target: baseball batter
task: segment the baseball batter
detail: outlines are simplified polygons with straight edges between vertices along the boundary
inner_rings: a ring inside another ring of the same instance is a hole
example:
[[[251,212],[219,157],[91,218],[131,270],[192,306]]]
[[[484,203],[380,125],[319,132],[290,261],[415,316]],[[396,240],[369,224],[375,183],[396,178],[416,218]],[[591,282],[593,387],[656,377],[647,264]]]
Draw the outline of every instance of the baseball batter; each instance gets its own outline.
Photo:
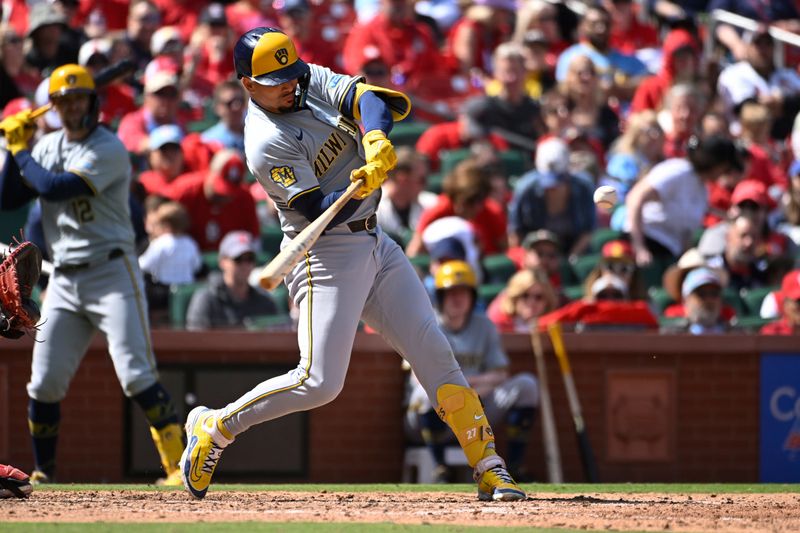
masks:
[[[508,469],[517,476],[524,471],[524,457],[539,397],[538,381],[531,373],[520,373],[512,376],[508,374],[509,359],[503,348],[496,328],[483,312],[475,311],[477,278],[470,264],[459,259],[443,263],[436,272],[434,280],[436,292],[437,319],[469,384],[478,392],[483,401],[489,422],[503,421],[506,434]],[[436,414],[424,388],[412,372],[409,405],[409,421],[414,429],[419,430],[436,463],[435,476],[438,481],[448,481],[449,473],[444,461],[445,446],[453,437]]]
[[[33,353],[31,378],[29,384],[29,425],[33,442],[35,469],[30,477],[33,482],[52,481],[55,473],[60,404],[96,330],[100,330],[106,337],[116,373],[125,394],[137,402],[147,417],[169,484],[181,484],[177,467],[183,448],[182,430],[169,395],[159,382],[151,344],[143,281],[134,250],[134,234],[130,220],[128,200],[131,171],[128,152],[114,134],[97,123],[98,102],[93,79],[84,67],[71,64],[57,68],[50,78],[48,94],[65,127],[41,138],[32,151],[27,148],[33,130],[29,110],[17,116],[4,127],[8,149],[14,156],[8,158],[2,173],[2,198],[14,188],[40,198],[44,233],[56,269],[50,279],[42,311],[42,320]]]
[[[190,412],[186,425],[188,442],[180,463],[186,489],[196,498],[204,497],[223,449],[249,427],[296,411],[312,409],[333,400],[342,389],[359,320],[363,320],[380,333],[410,363],[438,413],[457,436],[474,471],[481,500],[518,500],[526,497],[508,473],[503,460],[495,453],[494,438],[477,394],[467,384],[439,327],[426,292],[400,247],[377,227],[375,213],[386,172],[396,164],[395,152],[386,137],[394,122],[407,116],[410,106],[407,96],[388,89],[367,85],[362,78],[341,75],[299,59],[292,41],[277,29],[260,27],[246,32],[233,48],[236,73],[251,97],[245,124],[245,150],[250,169],[278,207],[286,242],[325,210],[355,179],[364,179],[356,198],[348,202],[305,257],[284,280],[299,311],[298,340],[301,361],[293,371],[262,383],[219,411],[200,406]],[[366,132],[363,136],[355,121],[360,121]]]

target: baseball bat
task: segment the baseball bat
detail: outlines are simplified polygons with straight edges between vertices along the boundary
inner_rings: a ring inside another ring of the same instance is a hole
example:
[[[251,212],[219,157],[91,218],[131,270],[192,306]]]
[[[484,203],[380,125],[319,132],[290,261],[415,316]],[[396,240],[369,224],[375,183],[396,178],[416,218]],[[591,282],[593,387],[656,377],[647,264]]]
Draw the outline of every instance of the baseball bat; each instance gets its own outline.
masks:
[[[589,440],[584,421],[576,387],[571,371],[571,367],[563,341],[562,331],[559,322],[548,325],[548,330],[554,350],[559,363],[563,380],[567,394],[568,402],[574,424],[582,462],[589,483],[598,483],[597,468],[592,447]]]
[[[94,78],[96,88],[102,88],[115,80],[125,75],[135,72],[136,68],[136,64],[130,59],[124,59],[99,71]],[[33,120],[43,115],[53,107],[50,101],[45,104],[34,109],[29,117]],[[0,135],[3,135],[2,123],[0,123]]]
[[[278,286],[295,265],[302,260],[303,255],[307,253],[333,219],[344,206],[356,193],[363,183],[363,179],[359,179],[349,185],[345,192],[316,219],[307,226],[284,247],[263,269],[259,275],[259,283],[264,289],[271,290]]]
[[[542,426],[546,467],[548,472],[548,482],[553,483],[563,483],[563,474],[557,435],[548,383],[545,359],[539,330],[538,321],[534,320],[531,325],[531,342],[535,358],[540,387],[540,399],[542,418]]]

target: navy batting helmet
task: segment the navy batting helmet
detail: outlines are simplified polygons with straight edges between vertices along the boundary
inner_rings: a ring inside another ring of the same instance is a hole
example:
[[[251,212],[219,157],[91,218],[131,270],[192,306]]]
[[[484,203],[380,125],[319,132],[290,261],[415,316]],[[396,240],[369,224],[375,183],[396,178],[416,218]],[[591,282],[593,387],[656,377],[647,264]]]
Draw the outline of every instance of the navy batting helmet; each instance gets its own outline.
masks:
[[[270,86],[278,85],[308,75],[310,71],[309,66],[299,58],[295,47],[291,39],[284,33],[278,29],[269,27],[258,27],[248,31],[240,37],[234,48],[234,64],[238,79],[245,77],[252,79],[260,84]]]

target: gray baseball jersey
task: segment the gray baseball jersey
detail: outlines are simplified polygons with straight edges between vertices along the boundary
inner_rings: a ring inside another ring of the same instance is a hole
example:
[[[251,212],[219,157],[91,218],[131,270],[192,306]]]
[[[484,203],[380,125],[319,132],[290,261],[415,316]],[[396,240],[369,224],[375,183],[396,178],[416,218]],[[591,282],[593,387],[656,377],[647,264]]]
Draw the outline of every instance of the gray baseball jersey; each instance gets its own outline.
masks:
[[[114,134],[99,126],[87,138],[77,142],[68,142],[62,130],[47,135],[38,142],[32,153],[35,160],[50,171],[68,171],[81,176],[95,194],[62,201],[41,200],[45,237],[56,267],[50,279],[42,311],[42,322],[33,351],[32,373],[27,393],[40,402],[58,402],[64,398],[69,384],[96,331],[100,330],[106,337],[116,373],[126,395],[132,396],[152,386],[158,378],[150,340],[147,305],[144,296],[144,284],[134,251],[134,234],[129,214],[130,163],[127,151]]]
[[[351,231],[346,222],[325,231],[285,280],[290,295],[298,309],[298,340],[301,361],[291,372],[264,382],[222,410],[222,423],[235,436],[253,425],[297,411],[310,409],[332,401],[343,387],[356,332],[361,320],[380,333],[413,367],[429,396],[435,400],[437,388],[446,383],[468,386],[439,327],[425,289],[401,248],[379,228]],[[245,147],[248,166],[276,204],[285,235],[284,244],[310,222],[292,207],[293,199],[318,187],[325,194],[348,187],[350,171],[365,164],[360,131],[341,109],[347,90],[361,79],[337,74],[313,64],[307,100],[309,109],[274,115],[251,101],[245,123]],[[363,200],[350,220],[360,220],[374,214],[380,197],[379,190]]]

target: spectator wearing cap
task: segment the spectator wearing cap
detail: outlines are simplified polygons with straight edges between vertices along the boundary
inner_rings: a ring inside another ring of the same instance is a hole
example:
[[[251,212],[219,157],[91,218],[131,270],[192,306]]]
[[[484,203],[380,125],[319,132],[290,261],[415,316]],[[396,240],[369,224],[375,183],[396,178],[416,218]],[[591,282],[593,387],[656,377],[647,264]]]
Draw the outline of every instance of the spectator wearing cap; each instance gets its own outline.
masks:
[[[220,241],[218,261],[221,272],[210,274],[206,287],[198,290],[191,299],[187,314],[187,329],[194,330],[229,328],[244,328],[248,318],[277,314],[277,308],[273,300],[267,293],[256,290],[249,283],[249,277],[256,265],[257,244],[253,235],[245,231],[231,231]]]
[[[694,138],[689,144],[689,153],[687,159],[677,158],[669,159],[653,167],[647,175],[637,182],[626,198],[626,213],[625,230],[630,234],[637,265],[644,267],[656,261],[656,268],[662,268],[671,263],[688,247],[695,232],[702,227],[703,219],[708,206],[706,183],[715,180],[721,175],[732,170],[743,171],[743,161],[739,151],[731,140],[721,137],[711,137],[701,140]]]
[[[184,136],[180,127],[174,124],[168,124],[156,128],[149,137],[149,150],[148,159],[150,170],[143,172],[139,175],[139,180],[147,195],[157,195],[165,197],[172,197],[171,188],[175,183],[176,179],[184,172],[184,156],[181,144]]]
[[[76,62],[81,41],[81,34],[69,28],[67,18],[57,6],[49,2],[35,4],[30,12],[28,32],[27,36],[30,41],[29,50],[25,57],[26,63],[45,75],[49,75],[52,70],[64,64]]]
[[[793,33],[800,33],[800,15],[797,7],[793,2],[781,1],[775,2],[755,3],[748,0],[710,0],[707,9],[709,13],[717,9],[725,10],[749,19],[762,22],[765,28],[769,24]],[[715,37],[731,52],[735,59],[742,60],[748,56],[748,45],[752,40],[752,36],[746,31],[742,36],[736,28],[724,23],[719,23],[715,29]]]
[[[144,100],[141,108],[125,115],[120,122],[117,134],[127,149],[137,156],[144,156],[149,148],[149,136],[152,131],[161,125],[172,124],[182,125],[182,118],[179,114],[181,100],[180,81],[178,73],[170,69],[159,70],[155,69],[145,76],[144,93]]]
[[[761,334],[774,335],[796,335],[800,334],[800,270],[795,269],[786,274],[782,281],[778,299],[780,300],[782,310],[781,317],[778,321],[765,325],[761,330]]]
[[[313,63],[333,69],[339,69],[339,56],[342,50],[342,43],[338,38],[333,40],[326,40],[326,34],[315,25],[311,6],[307,0],[274,0],[273,5],[279,26],[294,42],[299,57],[307,63]]]
[[[702,267],[690,270],[684,279],[681,288],[681,295],[683,300],[684,318],[667,327],[664,331],[682,331],[695,335],[724,333],[730,329],[731,325],[725,318],[723,314],[723,301],[722,292],[724,284],[718,273],[709,268]]]
[[[131,53],[131,58],[142,71],[152,59],[150,49],[152,36],[162,23],[160,11],[151,0],[132,0],[129,8],[125,38]]]
[[[541,269],[546,273],[553,289],[559,292],[562,287],[561,271],[562,255],[559,241],[557,235],[551,231],[544,229],[540,229],[528,233],[522,241],[521,247],[510,249],[508,254],[519,268],[532,270]]]
[[[135,96],[133,88],[121,80],[115,80],[102,87],[97,87],[97,92],[100,103],[100,121],[111,126],[115,129],[122,117],[127,114],[136,110]],[[85,67],[94,76],[103,69],[111,65],[110,55],[115,42],[109,38],[101,37],[86,41],[80,48],[78,58],[78,64]]]
[[[420,218],[414,234],[406,249],[406,253],[412,257],[424,251],[423,235],[428,226],[438,220],[455,216],[467,222],[475,234],[481,254],[486,255],[504,252],[507,246],[507,238],[506,233],[507,225],[504,207],[488,197],[491,189],[489,170],[472,157],[459,163],[445,178],[443,184],[443,193],[438,196],[437,203],[423,212]]]
[[[738,115],[743,103],[748,100],[754,100],[768,107],[775,118],[771,133],[772,138],[784,140],[791,130],[793,120],[800,109],[800,75],[796,70],[789,68],[778,68],[774,62],[774,41],[766,25],[760,25],[756,30],[745,34],[743,47],[744,52],[739,61],[723,69],[718,78],[717,89],[733,127],[738,128]],[[718,34],[723,28],[732,29],[724,25],[719,25]],[[777,2],[769,5],[785,4],[789,6],[789,2]]]
[[[529,333],[534,320],[557,309],[559,300],[557,293],[550,283],[548,275],[543,269],[524,269],[515,273],[509,280],[506,287],[490,304],[487,310],[487,315],[501,333]]]
[[[493,70],[490,60],[493,52],[501,43],[508,41],[512,33],[514,21],[513,17],[517,7],[517,0],[474,0],[466,9],[463,15],[454,25],[449,32],[445,46],[447,56],[453,60],[461,72],[468,74],[476,69],[485,76],[489,76]]]
[[[11,100],[21,97],[35,89],[39,81],[38,77],[33,74],[30,69],[25,67],[24,38],[10,25],[0,24],[0,108],[4,108]]]
[[[214,112],[220,120],[201,134],[201,140],[205,143],[217,148],[223,147],[238,150],[244,153],[244,115],[246,107],[246,93],[239,82],[232,80],[227,80],[216,86],[214,92]]]
[[[202,251],[214,251],[224,235],[235,230],[247,231],[256,236],[260,233],[255,202],[245,185],[245,174],[246,170],[243,157],[239,152],[225,148],[215,154],[208,170],[186,174],[173,184],[169,191],[170,199],[181,202],[188,210],[191,221],[190,235],[195,239]]]
[[[692,84],[698,82],[700,77],[700,45],[694,36],[685,29],[681,28],[670,31],[664,39],[662,48],[663,52],[662,66],[658,73],[645,78],[636,90],[631,105],[631,112],[636,113],[646,110],[657,111],[661,109],[664,98],[670,87],[679,83],[688,83]]]
[[[434,306],[436,305],[436,297],[435,276],[441,266],[449,261],[467,261],[467,252],[461,240],[456,237],[445,237],[430,245],[428,252],[430,260],[428,267],[428,272],[423,274],[423,284]],[[480,305],[483,309],[483,302],[476,301],[476,305]]]
[[[754,217],[740,215],[725,225],[726,229],[724,241],[724,247],[721,253],[714,255],[709,254],[709,245],[701,239],[698,248],[703,255],[707,257],[706,262],[709,266],[723,270],[728,273],[728,285],[737,290],[759,288],[770,284],[770,265],[765,238],[761,227]]]
[[[223,5],[215,2],[210,4],[201,12],[198,24],[192,33],[187,54],[189,58],[187,69],[187,78],[191,80],[191,85],[195,90],[204,95],[209,94],[211,90],[232,77],[233,73],[233,63],[230,59],[233,53],[233,48],[236,37],[229,26],[227,16]]]
[[[579,42],[565,50],[558,59],[556,71],[556,78],[560,83],[566,79],[568,69],[574,57],[580,55],[586,55],[594,64],[603,88],[608,91],[609,95],[615,96],[624,101],[630,101],[636,88],[647,73],[645,65],[635,57],[624,54],[612,47],[610,43],[611,25],[611,18],[609,12],[599,5],[589,6],[583,15],[578,27]]]
[[[150,53],[153,58],[164,57],[170,58],[174,64],[179,66],[179,71],[182,67],[183,63],[183,52],[186,45],[177,26],[160,26],[152,35],[150,41]]]
[[[532,141],[537,139],[543,133],[544,127],[542,122],[538,103],[528,96],[525,87],[525,54],[522,47],[514,43],[504,43],[495,50],[493,58],[493,77],[501,86],[496,95],[492,96],[487,95],[476,97],[465,103],[464,112],[470,137],[487,138],[492,132],[504,138],[505,132],[522,136]]]
[[[610,271],[605,271],[590,283],[587,283],[584,299],[586,302],[593,303],[604,301],[625,301],[630,299],[628,285],[624,279]]]
[[[403,90],[413,92],[438,90],[440,84],[436,83],[437,77],[445,74],[449,86],[449,73],[442,72],[447,69],[430,28],[424,23],[416,21],[412,0],[380,0],[379,13],[369,21],[357,24],[351,31],[344,44],[343,53],[343,63],[345,71],[354,75],[360,68],[364,50],[371,45],[379,50],[380,54],[392,68],[392,78],[395,86]]]
[[[536,155],[535,169],[523,175],[515,186],[509,209],[509,235],[512,243],[520,242],[529,232],[545,228],[556,234],[561,244],[562,251],[572,256],[580,255],[589,244],[590,235],[596,224],[595,207],[592,199],[593,185],[588,177],[571,173],[569,169],[569,148],[563,140],[556,138],[550,138],[539,144]]]
[[[725,245],[725,235],[728,230],[729,222],[743,215],[753,220],[756,228],[760,231],[765,238],[769,236],[770,230],[768,223],[768,215],[778,204],[769,196],[767,188],[762,182],[754,180],[742,180],[735,185],[730,195],[727,208],[718,215],[718,220],[715,224],[708,227],[703,233],[698,245],[705,257],[722,253]]]
[[[647,288],[642,277],[641,272],[636,266],[632,248],[629,242],[622,240],[612,240],[603,245],[598,263],[588,275],[584,283],[587,295],[591,293],[591,288],[596,281],[606,275],[612,275],[624,282],[626,296],[632,300],[647,300]]]
[[[376,212],[380,226],[388,234],[397,240],[403,247],[410,240],[424,210],[433,206],[437,202],[435,194],[425,190],[428,167],[425,158],[410,147],[401,146],[396,149],[397,161],[396,167],[388,173],[388,177],[382,186],[382,195]]]
[[[540,33],[543,42],[546,46],[545,61],[548,72],[554,72],[559,55],[572,44],[563,38],[559,22],[559,13],[555,5],[543,0],[528,0],[520,4],[517,14],[512,41],[524,45],[529,37],[531,31]],[[537,41],[540,36],[536,35]]]
[[[596,66],[588,56],[576,53],[569,64],[564,78],[560,83],[560,90],[572,103],[571,122],[582,133],[591,139],[601,144],[605,151],[620,134],[619,118],[609,105],[599,82]]]

